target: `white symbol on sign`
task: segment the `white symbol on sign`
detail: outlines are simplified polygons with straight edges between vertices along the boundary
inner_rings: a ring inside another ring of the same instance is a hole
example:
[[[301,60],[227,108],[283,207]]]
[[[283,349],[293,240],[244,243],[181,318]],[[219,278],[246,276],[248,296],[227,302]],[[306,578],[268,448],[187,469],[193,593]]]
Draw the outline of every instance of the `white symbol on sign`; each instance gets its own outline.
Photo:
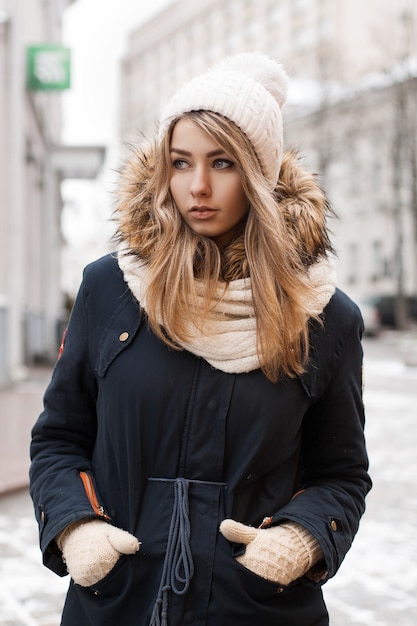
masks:
[[[35,76],[41,83],[48,84],[58,84],[66,81],[65,55],[61,51],[51,50],[49,51],[39,51],[35,58],[34,69]]]

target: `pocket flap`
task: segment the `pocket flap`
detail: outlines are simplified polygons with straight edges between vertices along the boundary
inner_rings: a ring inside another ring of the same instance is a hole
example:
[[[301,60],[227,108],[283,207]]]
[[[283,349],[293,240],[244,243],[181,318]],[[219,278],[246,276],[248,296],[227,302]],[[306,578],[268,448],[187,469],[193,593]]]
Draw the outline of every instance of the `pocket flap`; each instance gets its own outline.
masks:
[[[141,324],[143,316],[142,310],[136,301],[129,297],[124,300],[116,311],[106,327],[100,342],[96,364],[96,371],[99,377],[104,377],[109,366],[119,353],[130,345],[138,330]]]

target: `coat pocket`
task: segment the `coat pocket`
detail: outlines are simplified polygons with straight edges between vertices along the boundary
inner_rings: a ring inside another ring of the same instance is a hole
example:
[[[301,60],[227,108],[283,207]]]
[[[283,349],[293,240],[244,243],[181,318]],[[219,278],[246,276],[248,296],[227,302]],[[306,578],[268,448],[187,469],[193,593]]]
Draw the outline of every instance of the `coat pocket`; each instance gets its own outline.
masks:
[[[244,626],[255,623],[264,626],[276,626],[281,623],[287,626],[299,626],[303,625],[328,626],[328,617],[321,590],[304,583],[304,579],[300,579],[287,586],[283,586],[264,579],[237,562],[233,554],[233,545],[220,535],[218,539],[216,565],[212,591],[213,600],[217,606],[221,607],[221,614],[218,621],[218,626],[226,626],[231,623],[236,615],[242,616],[240,623]]]
[[[224,557],[228,562],[228,566],[236,580],[237,587],[241,589],[249,597],[258,602],[263,602],[275,597],[279,594],[287,593],[294,584],[288,586],[284,586],[265,579],[255,573],[237,561],[233,544],[225,540],[226,544],[223,548],[225,553]]]
[[[110,365],[120,352],[128,347],[134,338],[141,324],[143,313],[139,306],[132,313],[132,300],[130,298],[122,301],[119,307],[108,323],[104,331],[99,345],[95,368],[97,375],[102,379],[105,375]]]

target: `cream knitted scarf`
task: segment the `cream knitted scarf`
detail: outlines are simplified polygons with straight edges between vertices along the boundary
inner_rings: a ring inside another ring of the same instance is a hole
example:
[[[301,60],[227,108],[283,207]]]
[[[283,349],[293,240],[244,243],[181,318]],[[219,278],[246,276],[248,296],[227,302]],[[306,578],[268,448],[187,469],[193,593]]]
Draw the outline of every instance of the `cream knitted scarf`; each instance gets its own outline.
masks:
[[[189,329],[190,342],[178,342],[182,347],[192,353],[205,359],[215,368],[227,373],[242,373],[260,368],[256,345],[256,321],[252,301],[251,282],[248,278],[231,281],[226,288],[219,286],[215,295],[215,304],[209,313],[203,332],[190,322]],[[333,260],[324,259],[309,268],[309,278],[315,288],[315,298],[308,303],[308,309],[312,315],[321,313],[333,295],[336,285],[336,274]],[[118,261],[126,282],[143,309],[146,311],[147,268],[134,257],[119,252]],[[197,308],[203,300],[204,286],[198,279],[196,285],[198,296]]]

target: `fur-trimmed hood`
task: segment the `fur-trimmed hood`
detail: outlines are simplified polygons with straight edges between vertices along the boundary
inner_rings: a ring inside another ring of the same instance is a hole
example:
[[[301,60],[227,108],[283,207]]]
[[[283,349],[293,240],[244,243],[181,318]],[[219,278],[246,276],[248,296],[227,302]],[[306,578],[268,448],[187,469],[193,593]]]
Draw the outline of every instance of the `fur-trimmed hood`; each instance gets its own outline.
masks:
[[[317,177],[302,166],[296,152],[289,151],[284,154],[278,182],[275,191],[279,209],[283,213],[288,229],[288,234],[304,265],[311,265],[322,258],[334,252],[328,235],[327,219],[334,214],[324,193],[317,181]],[[150,145],[135,150],[122,169],[119,187],[116,193],[117,203],[115,218],[117,225],[117,237],[122,246],[141,256],[146,255],[147,245],[152,246],[152,240],[155,235],[151,218],[155,168],[155,149]]]

